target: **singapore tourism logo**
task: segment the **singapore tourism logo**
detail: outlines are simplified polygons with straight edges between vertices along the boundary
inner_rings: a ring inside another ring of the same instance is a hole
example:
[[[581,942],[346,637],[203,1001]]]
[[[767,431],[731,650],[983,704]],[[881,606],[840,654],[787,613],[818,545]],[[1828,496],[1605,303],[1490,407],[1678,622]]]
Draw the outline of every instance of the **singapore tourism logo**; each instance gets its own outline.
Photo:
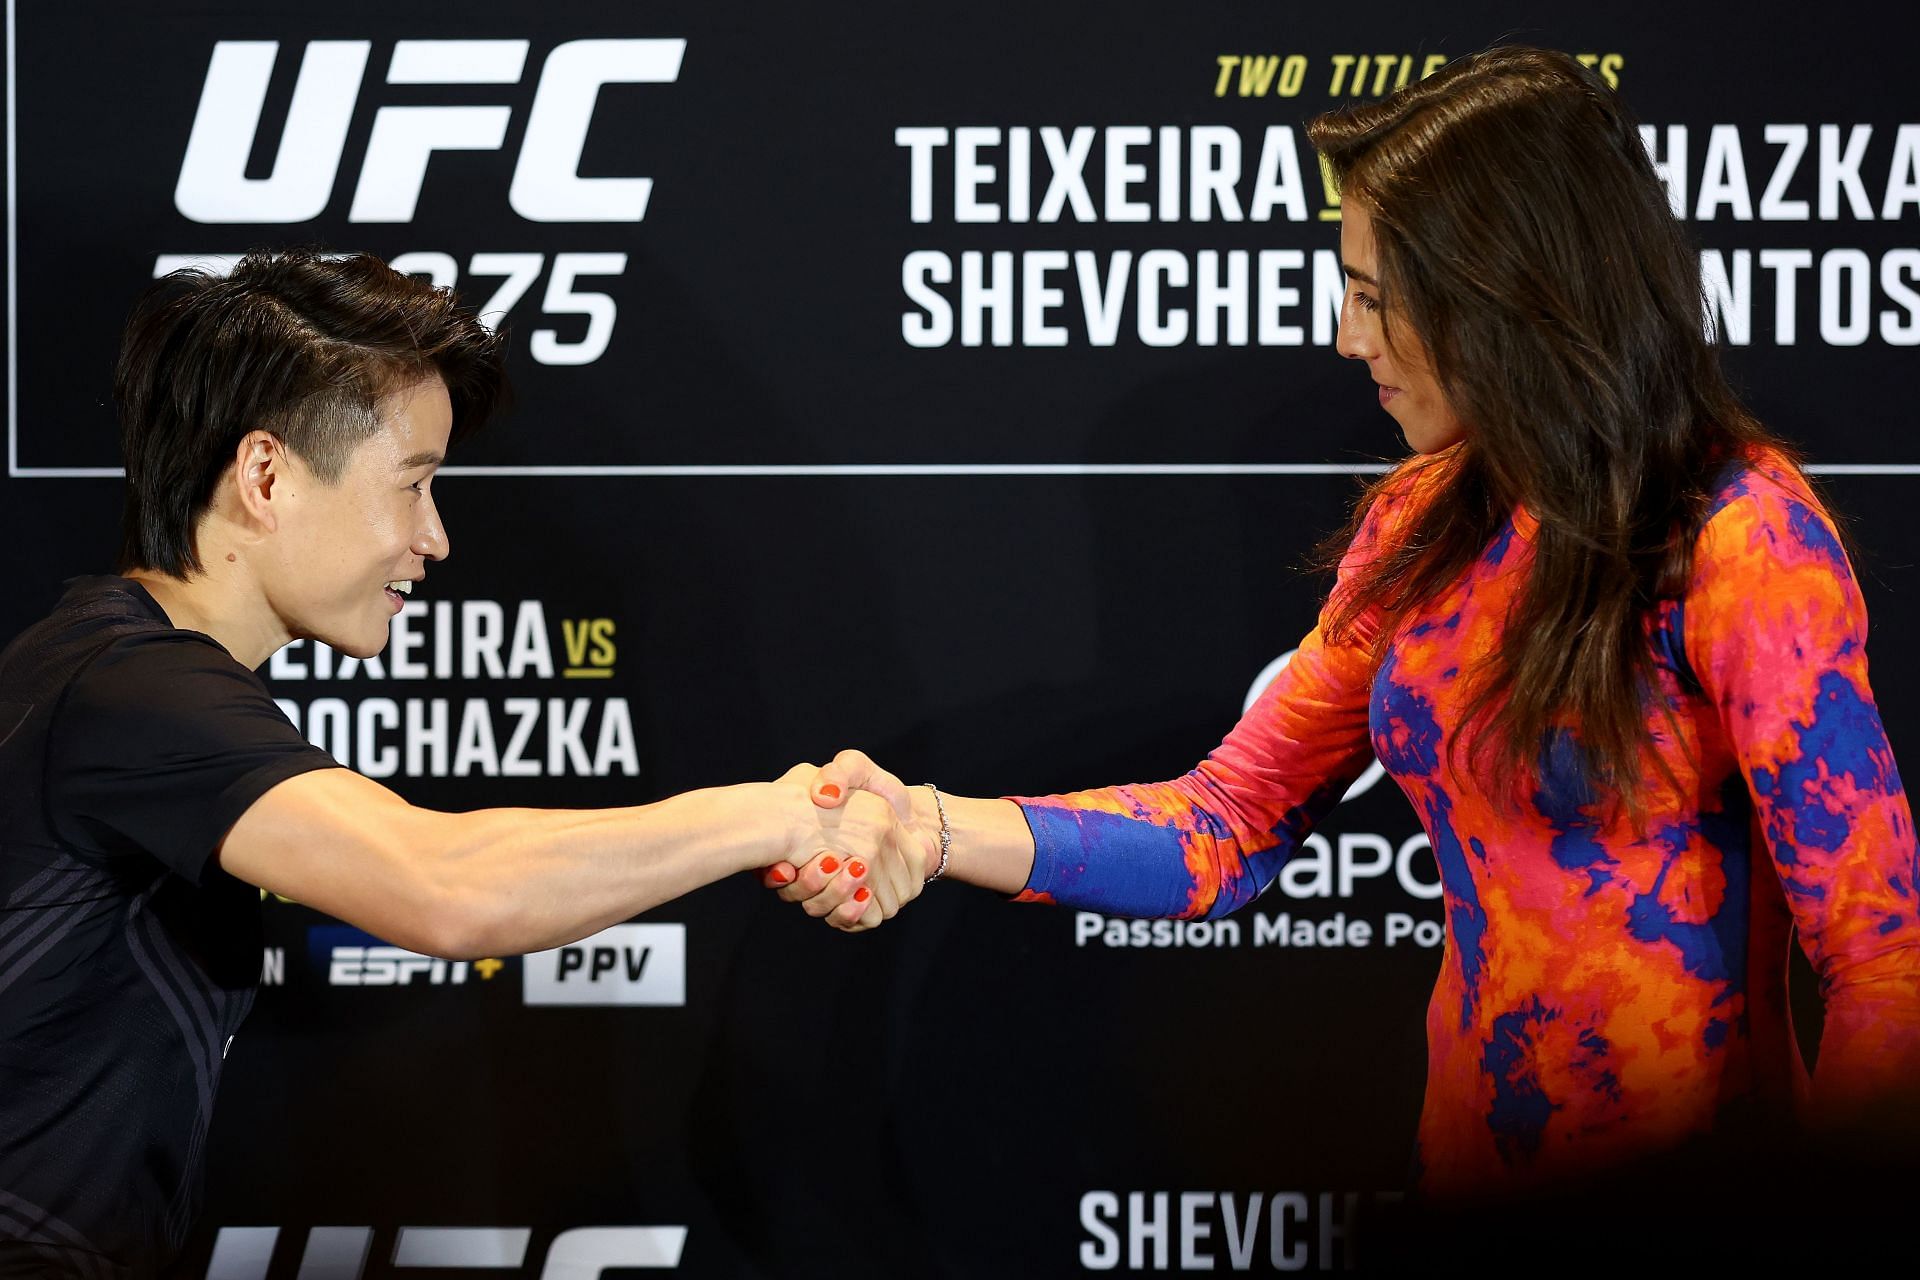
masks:
[[[1442,946],[1445,932],[1432,907],[1443,895],[1427,835],[1419,828],[1396,840],[1378,832],[1343,830],[1331,835],[1316,831],[1306,835],[1275,877],[1271,890],[1289,904],[1285,910],[1258,910],[1218,920],[1130,919],[1081,910],[1072,917],[1075,947],[1186,949],[1238,948],[1244,945],[1285,949],[1399,947],[1430,949]],[[1279,656],[1256,676],[1243,701],[1243,713],[1249,711],[1298,652],[1293,650]],[[1368,793],[1386,774],[1376,758],[1345,792],[1343,802]],[[1379,894],[1384,889],[1399,909],[1378,912]],[[1340,906],[1333,914],[1299,909],[1322,903]]]

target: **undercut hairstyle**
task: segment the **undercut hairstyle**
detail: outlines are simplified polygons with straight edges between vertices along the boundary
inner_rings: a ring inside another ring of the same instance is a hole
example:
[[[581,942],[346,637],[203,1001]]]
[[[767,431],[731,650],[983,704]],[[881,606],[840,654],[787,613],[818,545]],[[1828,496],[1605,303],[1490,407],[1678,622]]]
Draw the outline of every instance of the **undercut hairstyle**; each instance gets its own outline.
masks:
[[[270,432],[324,484],[337,484],[355,447],[381,429],[380,400],[437,374],[446,387],[452,406],[452,441],[469,435],[508,400],[504,336],[489,329],[448,290],[400,273],[369,253],[339,256],[309,249],[248,253],[225,278],[199,269],[178,270],[155,283],[137,302],[125,330],[114,380],[126,477],[120,568],[156,570],[182,579],[201,570],[194,536],[243,437],[257,428]]]
[[[1467,758],[1505,796],[1534,775],[1548,729],[1571,722],[1592,778],[1639,820],[1645,774],[1664,771],[1647,719],[1655,673],[1645,623],[1659,600],[1683,595],[1720,468],[1765,448],[1795,459],[1740,403],[1705,332],[1698,251],[1669,206],[1631,112],[1597,76],[1564,53],[1510,46],[1465,57],[1379,102],[1356,105],[1315,118],[1306,130],[1338,182],[1343,204],[1363,206],[1374,225],[1384,335],[1391,350],[1424,352],[1465,435],[1461,443],[1398,470],[1367,492],[1340,544],[1360,529],[1370,503],[1420,469],[1424,498],[1405,530],[1333,603],[1330,628],[1344,634],[1370,606],[1383,608],[1390,623],[1442,593],[1475,561],[1519,505],[1539,519],[1532,568],[1497,651],[1478,662]]]

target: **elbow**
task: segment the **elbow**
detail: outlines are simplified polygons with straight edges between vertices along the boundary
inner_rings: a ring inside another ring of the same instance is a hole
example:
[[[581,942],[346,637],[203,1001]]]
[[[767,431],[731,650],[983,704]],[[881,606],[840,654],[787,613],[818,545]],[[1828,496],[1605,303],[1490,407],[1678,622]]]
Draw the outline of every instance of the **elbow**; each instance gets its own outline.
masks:
[[[518,953],[511,940],[519,910],[512,896],[473,876],[430,859],[416,860],[397,899],[407,904],[386,939],[398,947],[446,960],[470,960]]]
[[[480,886],[448,885],[427,897],[417,919],[421,937],[414,949],[446,960],[465,961],[519,953],[522,948],[511,943],[513,908],[504,895],[490,893]]]
[[[1228,915],[1257,899],[1275,880],[1290,851],[1287,846],[1275,846],[1249,853],[1237,841],[1215,847],[1214,864],[1217,881],[1213,894],[1204,901],[1198,901],[1190,915],[1212,921]]]
[[[408,808],[352,847],[353,858],[341,858],[332,869],[332,882],[308,901],[396,947],[422,955],[451,960],[468,960],[518,953],[512,939],[525,934],[526,903],[478,860],[465,856],[459,831],[447,825],[455,816]]]
[[[394,861],[406,867],[402,900],[409,904],[405,914],[409,940],[392,939],[396,945],[446,960],[461,961],[516,954],[526,949],[524,922],[526,914],[525,886],[514,884],[494,870],[492,860],[468,856],[474,842],[461,824],[467,815],[432,815],[434,825],[405,833],[405,852],[397,852]]]

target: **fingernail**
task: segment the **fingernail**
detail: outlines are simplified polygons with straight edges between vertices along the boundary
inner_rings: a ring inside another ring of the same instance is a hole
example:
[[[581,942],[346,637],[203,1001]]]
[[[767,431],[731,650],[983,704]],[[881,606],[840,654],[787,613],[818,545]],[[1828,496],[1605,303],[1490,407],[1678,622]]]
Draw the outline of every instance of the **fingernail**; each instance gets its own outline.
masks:
[[[864,876],[867,870],[866,865],[862,862],[858,860],[853,860],[848,863],[848,874],[853,878],[858,879]]]
[[[792,867],[784,863],[774,865],[769,872],[769,876],[776,885],[783,886],[792,882],[796,877],[796,873]]]
[[[829,799],[835,799],[839,798],[841,794],[841,790],[838,785],[830,783],[825,783],[819,789],[819,794],[823,797]]]
[[[870,898],[871,892],[869,888],[862,886],[853,893],[853,899],[857,902],[865,903]]]
[[[824,874],[831,875],[837,872],[840,866],[838,859],[830,854],[820,859],[820,869]]]

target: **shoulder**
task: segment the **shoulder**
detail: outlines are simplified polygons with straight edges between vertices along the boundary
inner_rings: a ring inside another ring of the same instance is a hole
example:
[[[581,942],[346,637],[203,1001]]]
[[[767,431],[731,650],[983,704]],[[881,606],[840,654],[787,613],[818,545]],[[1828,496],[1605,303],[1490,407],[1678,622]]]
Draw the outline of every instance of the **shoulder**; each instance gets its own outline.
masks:
[[[132,717],[145,721],[172,722],[213,719],[236,709],[255,710],[274,707],[265,684],[209,635],[174,627],[144,591],[126,579],[106,578],[78,581],[49,621],[61,622],[52,650],[63,651],[64,678],[57,716],[63,730],[83,725],[96,728]]]
[[[69,805],[130,806],[151,787],[172,786],[187,794],[213,794],[253,768],[294,756],[331,764],[331,758],[310,745],[259,678],[207,636],[167,628],[116,635],[74,674],[50,714],[45,765],[47,775]],[[128,778],[143,780],[129,789]]]
[[[1434,496],[1446,488],[1455,471],[1458,451],[1451,449],[1437,455],[1412,457],[1400,463],[1370,487],[1361,499],[1362,516],[1355,544],[1391,544],[1406,534]]]
[[[73,579],[54,609],[15,638],[0,656],[0,692],[35,702],[52,702],[72,683],[108,654],[147,652],[150,644],[184,643],[225,656],[209,637],[173,629],[148,595],[126,579],[109,576]]]
[[[1321,615],[1328,634],[1356,638],[1370,646],[1384,617],[1372,577],[1412,535],[1434,495],[1444,490],[1454,472],[1455,449],[1440,454],[1410,458],[1373,483],[1360,499],[1349,540],[1338,562],[1335,583]]]
[[[1375,487],[1378,500],[1390,510],[1421,505],[1449,482],[1459,464],[1459,450],[1456,446],[1435,454],[1413,456],[1394,466]]]
[[[272,704],[266,685],[210,638],[198,633],[169,629],[142,629],[114,635],[98,646],[73,676],[64,703],[71,713],[118,712],[131,707],[154,716],[210,716],[240,705]]]
[[[1717,489],[1708,518],[1695,545],[1692,572],[1684,604],[1685,637],[1697,671],[1717,651],[1740,655],[1738,662],[1756,662],[1759,668],[1744,678],[1763,678],[1798,668],[1807,660],[1837,661],[1864,643],[1868,624],[1866,607],[1838,530],[1802,472],[1787,458],[1763,453],[1729,469]]]
[[[90,652],[116,636],[137,632],[173,629],[164,614],[139,584],[114,575],[91,575],[68,580],[63,593],[47,614],[21,631],[7,647],[9,654],[22,649]]]
[[[1851,577],[1851,570],[1836,525],[1804,473],[1792,460],[1770,449],[1726,463],[1718,477],[1706,519],[1695,545],[1695,579],[1708,572],[1719,576],[1769,575],[1793,569]],[[1780,585],[1773,581],[1768,588],[1777,591]]]

